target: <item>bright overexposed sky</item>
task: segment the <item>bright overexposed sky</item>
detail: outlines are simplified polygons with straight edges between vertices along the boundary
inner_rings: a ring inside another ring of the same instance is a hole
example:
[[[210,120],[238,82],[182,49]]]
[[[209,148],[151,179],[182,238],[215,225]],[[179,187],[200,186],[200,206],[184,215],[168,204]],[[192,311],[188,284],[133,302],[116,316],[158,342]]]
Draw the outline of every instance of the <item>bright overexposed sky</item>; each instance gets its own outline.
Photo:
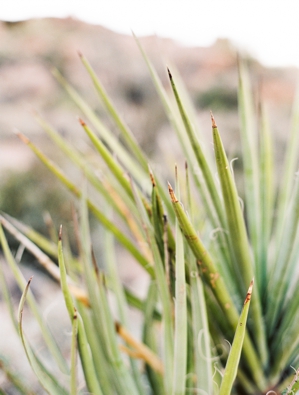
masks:
[[[138,35],[156,34],[160,36],[172,38],[186,45],[199,46],[211,45],[218,38],[229,38],[239,47],[249,52],[266,65],[271,66],[299,66],[299,0],[293,0],[131,0],[0,0],[0,20],[20,20],[30,18],[53,16],[60,17],[72,16],[90,23],[102,25],[118,32],[130,34],[132,30]]]

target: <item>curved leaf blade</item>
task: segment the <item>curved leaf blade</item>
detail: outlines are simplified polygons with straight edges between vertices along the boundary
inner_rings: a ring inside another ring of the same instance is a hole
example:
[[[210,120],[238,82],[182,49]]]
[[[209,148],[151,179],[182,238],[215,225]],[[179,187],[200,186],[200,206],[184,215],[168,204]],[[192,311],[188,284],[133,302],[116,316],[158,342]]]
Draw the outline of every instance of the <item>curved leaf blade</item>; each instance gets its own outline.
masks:
[[[252,291],[254,280],[251,281],[245,300],[243,308],[239,319],[232,346],[230,351],[225,370],[219,393],[219,395],[228,395],[231,393],[232,387],[236,377],[241,354],[243,344],[245,336],[246,330],[246,325],[250,303]]]

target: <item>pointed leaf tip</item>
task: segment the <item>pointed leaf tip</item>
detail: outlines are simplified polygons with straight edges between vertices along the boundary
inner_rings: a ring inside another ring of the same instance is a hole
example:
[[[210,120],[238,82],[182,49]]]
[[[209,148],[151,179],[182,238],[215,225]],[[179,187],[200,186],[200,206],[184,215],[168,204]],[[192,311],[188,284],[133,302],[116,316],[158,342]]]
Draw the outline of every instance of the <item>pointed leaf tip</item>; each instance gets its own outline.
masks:
[[[31,282],[33,278],[33,276],[31,276],[28,281],[26,285],[25,289],[23,293],[19,304],[18,317],[18,321],[20,328],[21,333],[22,331],[22,322],[23,312],[26,296],[28,292],[30,285]]]
[[[63,240],[62,239],[62,225],[60,225],[59,232],[59,241]]]
[[[20,132],[15,133],[17,134],[17,135],[20,139],[20,140],[26,144],[29,144],[30,140],[24,135]]]
[[[167,69],[170,80],[172,80],[172,75],[168,67],[167,68]]]
[[[244,303],[244,305],[250,301],[251,299],[252,292],[254,283],[254,278],[253,278],[250,283],[250,285],[248,289],[248,290]]]
[[[212,111],[209,113],[211,114],[212,128],[217,128],[217,127],[214,116],[213,115]]]
[[[148,166],[149,172],[150,177],[151,181],[153,187],[156,187],[156,183],[155,178],[151,169],[150,166]]]
[[[121,328],[121,324],[117,321],[115,321],[114,325],[115,323],[115,329],[117,333],[119,333]]]
[[[171,199],[173,203],[179,202],[178,201],[178,200],[175,195],[174,191],[170,183],[168,181],[168,188]]]
[[[86,126],[86,124],[81,118],[78,118],[79,122],[80,122],[81,126],[84,126],[82,127]]]
[[[82,58],[83,58],[83,53],[82,55],[81,51],[78,50],[77,52],[79,57]]]

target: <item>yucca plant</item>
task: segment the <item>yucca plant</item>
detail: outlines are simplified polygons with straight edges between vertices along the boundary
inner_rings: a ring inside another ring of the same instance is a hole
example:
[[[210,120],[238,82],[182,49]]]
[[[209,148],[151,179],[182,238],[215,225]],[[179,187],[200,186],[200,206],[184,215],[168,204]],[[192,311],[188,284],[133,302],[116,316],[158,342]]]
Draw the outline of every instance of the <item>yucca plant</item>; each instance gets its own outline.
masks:
[[[19,132],[19,136],[60,181],[70,190],[78,201],[74,222],[78,254],[71,251],[62,227],[49,240],[3,213],[1,217],[0,238],[5,257],[23,294],[16,318],[4,275],[1,271],[1,288],[30,364],[45,391],[51,394],[79,394],[78,375],[82,369],[87,391],[93,394],[153,394],[157,395],[210,394],[249,394],[296,393],[297,387],[299,352],[297,262],[299,253],[297,228],[299,213],[299,188],[296,176],[298,143],[299,99],[294,104],[293,125],[288,145],[282,181],[276,180],[271,135],[265,109],[260,104],[258,122],[254,115],[248,73],[243,62],[239,62],[239,103],[243,172],[245,195],[242,204],[238,194],[231,161],[227,158],[214,116],[210,118],[215,157],[206,149],[203,137],[197,129],[194,114],[178,76],[168,70],[171,92],[167,93],[141,46],[136,39],[186,160],[184,167],[174,166],[170,171],[174,186],[161,178],[152,168],[150,161],[139,147],[133,135],[116,110],[86,58],[79,55],[94,84],[102,103],[121,133],[123,144],[110,132],[89,106],[58,72],[53,72],[82,112],[80,123],[98,157],[85,155],[58,134],[44,119],[36,114],[37,121],[69,161],[83,173],[84,179],[80,185],[41,152],[34,143]],[[10,233],[27,249],[61,286],[72,328],[69,361],[65,360],[43,320],[37,302],[21,272],[9,248],[3,228]],[[120,244],[147,273],[149,281],[146,298],[141,299],[121,284],[116,265],[123,258],[115,253],[115,243]],[[51,373],[47,364],[38,355],[28,341],[23,323],[24,303],[29,305],[41,328],[41,332],[54,361],[66,375],[62,381]],[[93,250],[89,226],[89,213],[102,225],[105,268],[100,268]],[[132,324],[128,318],[128,306],[140,310],[143,319],[141,340],[132,335]],[[108,296],[113,293],[117,308],[112,313]],[[17,381],[21,393],[32,393]],[[15,382],[7,364],[3,364],[9,377]],[[221,345],[227,352],[218,352]]]

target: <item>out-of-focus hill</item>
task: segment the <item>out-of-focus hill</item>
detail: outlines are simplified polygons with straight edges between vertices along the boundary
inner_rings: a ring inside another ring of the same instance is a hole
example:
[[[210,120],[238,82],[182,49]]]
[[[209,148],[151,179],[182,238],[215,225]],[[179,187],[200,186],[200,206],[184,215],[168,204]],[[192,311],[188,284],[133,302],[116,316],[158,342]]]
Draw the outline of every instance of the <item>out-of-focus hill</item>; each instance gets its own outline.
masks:
[[[55,66],[77,88],[101,115],[102,111],[87,74],[78,57],[78,51],[82,52],[89,60],[121,113],[145,149],[150,153],[157,135],[163,142],[163,134],[171,133],[161,105],[150,78],[148,71],[133,37],[118,34],[100,26],[93,26],[74,19],[54,19],[50,18],[13,23],[0,21],[0,143],[1,169],[8,167],[24,169],[32,157],[12,133],[14,127],[31,136],[42,135],[40,128],[33,119],[30,109],[34,108],[63,133],[75,136],[83,133],[75,120],[80,111],[70,102],[67,95],[52,76],[51,69]],[[232,138],[238,127],[236,98],[237,80],[236,51],[227,40],[218,40],[213,46],[206,48],[191,48],[183,47],[171,40],[152,36],[139,39],[141,43],[157,70],[165,86],[169,87],[165,66],[175,64],[198,110],[198,116],[201,127],[210,133],[209,111],[213,110],[226,142],[232,141],[230,149],[238,151],[237,140]],[[294,93],[295,78],[296,69],[268,69],[260,65],[256,60],[250,59],[250,64],[254,89],[261,91],[262,98],[269,104],[272,126],[278,138],[283,142],[289,127],[288,118]]]

